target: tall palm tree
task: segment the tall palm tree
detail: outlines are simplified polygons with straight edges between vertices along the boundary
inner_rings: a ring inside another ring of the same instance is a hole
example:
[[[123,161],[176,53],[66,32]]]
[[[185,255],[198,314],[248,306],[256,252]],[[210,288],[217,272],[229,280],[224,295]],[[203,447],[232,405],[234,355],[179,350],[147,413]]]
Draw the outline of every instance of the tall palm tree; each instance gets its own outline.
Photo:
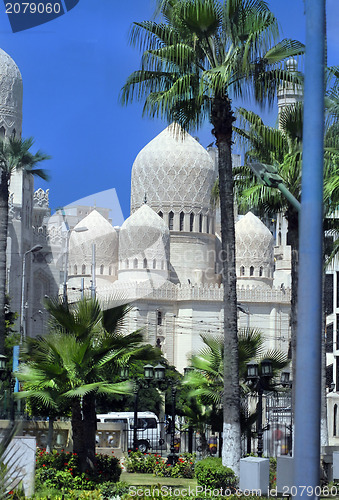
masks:
[[[286,57],[299,54],[304,50],[299,42],[284,40],[272,48],[271,44],[278,36],[278,23],[264,0],[158,0],[159,10],[164,20],[158,23],[151,21],[135,23],[131,33],[131,41],[138,44],[143,52],[141,69],[131,74],[122,90],[122,101],[126,103],[135,99],[144,99],[144,114],[164,118],[169,122],[175,121],[185,130],[199,128],[207,118],[211,122],[218,149],[218,164],[220,184],[222,249],[223,253],[224,317],[224,330],[227,353],[225,359],[224,428],[223,462],[239,474],[240,458],[240,436],[237,329],[234,217],[233,208],[233,180],[231,151],[232,145],[232,127],[234,119],[230,97],[252,97],[259,102],[272,101],[277,87],[284,74],[278,63]],[[290,81],[297,77],[288,75]]]
[[[34,143],[33,138],[24,139],[12,138],[4,138],[0,140],[0,233],[0,354],[4,354],[5,322],[6,279],[6,258],[9,202],[9,185],[12,174],[16,171],[23,171],[28,174],[32,174],[41,178],[47,180],[48,176],[44,171],[36,167],[39,163],[51,157],[38,150],[34,155],[29,151]]]
[[[301,186],[303,112],[303,103],[298,103],[285,108],[281,113],[279,123],[279,129],[265,125],[259,116],[242,108],[238,110],[240,125],[234,128],[238,136],[243,142],[246,148],[245,165],[236,170],[236,179],[239,207],[246,210],[253,208],[261,213],[283,213],[287,220],[288,226],[288,243],[291,247],[291,280],[292,284],[291,305],[291,346],[293,371],[295,371],[295,357],[297,326],[298,253],[299,239],[298,212],[277,189],[264,186],[258,182],[256,177],[248,167],[253,161],[275,166],[279,174],[283,179],[286,186],[296,199],[300,199]],[[327,116],[324,143],[324,227],[332,230],[338,234],[338,220],[332,217],[333,211],[337,208],[339,201],[339,177],[338,173],[339,157],[338,122],[338,70],[329,68],[328,73],[332,86],[326,91],[326,108]],[[338,252],[339,246],[335,242],[330,259]],[[325,410],[322,415],[323,426],[326,419]],[[324,437],[327,433],[322,431],[322,439],[325,443]],[[326,410],[326,400],[322,407]]]
[[[142,336],[140,332],[123,335],[123,321],[128,309],[124,306],[118,306],[109,310],[102,310],[97,300],[83,300],[69,308],[67,305],[49,301],[46,306],[53,319],[52,332],[47,336],[27,339],[24,361],[20,366],[17,375],[19,379],[24,382],[24,391],[18,393],[18,398],[28,397],[42,405],[55,411],[60,411],[60,404],[71,404],[73,443],[73,451],[78,454],[84,470],[93,463],[95,455],[95,441],[96,423],[95,396],[103,394],[126,394],[134,389],[129,381],[117,382],[120,368],[130,360],[137,359],[149,359],[152,354],[150,346],[141,345]]]

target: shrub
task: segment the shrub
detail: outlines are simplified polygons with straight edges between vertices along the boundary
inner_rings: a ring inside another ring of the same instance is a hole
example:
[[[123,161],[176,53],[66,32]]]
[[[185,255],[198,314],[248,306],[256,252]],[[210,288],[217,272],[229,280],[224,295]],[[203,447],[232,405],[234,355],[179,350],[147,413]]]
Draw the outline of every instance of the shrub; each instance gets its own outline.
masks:
[[[269,475],[270,489],[275,488],[276,488],[276,477],[277,463],[277,459],[273,457],[271,457],[269,458],[270,464],[269,471]]]
[[[94,490],[98,484],[109,481],[114,482],[119,481],[121,470],[118,459],[115,457],[104,455],[97,455],[94,464],[94,468],[81,472],[78,456],[74,453],[63,452],[59,453],[55,452],[51,453],[47,453],[43,450],[38,450],[36,461],[36,489],[48,488],[62,490]]]
[[[127,471],[132,473],[136,472],[143,473],[152,473],[155,467],[158,460],[159,460],[158,455],[154,454],[147,453],[143,453],[139,451],[134,452],[130,452],[128,458],[127,458],[124,463]]]
[[[122,481],[120,482],[113,483],[111,482],[107,482],[100,485],[100,492],[102,496],[102,500],[109,500],[115,497],[124,495],[125,494],[129,492],[129,486],[127,482]]]
[[[188,478],[189,479],[194,477],[194,471],[195,455],[187,453],[179,456],[178,461],[174,466],[170,466],[166,461],[162,460],[158,460],[154,470],[154,474],[160,477]]]
[[[237,478],[233,470],[229,468],[222,465],[221,458],[215,458],[209,457],[202,460],[196,464],[195,468],[195,472],[198,484],[207,488],[214,489],[218,489],[223,488],[223,492],[228,489],[232,491],[234,490],[237,484]]]

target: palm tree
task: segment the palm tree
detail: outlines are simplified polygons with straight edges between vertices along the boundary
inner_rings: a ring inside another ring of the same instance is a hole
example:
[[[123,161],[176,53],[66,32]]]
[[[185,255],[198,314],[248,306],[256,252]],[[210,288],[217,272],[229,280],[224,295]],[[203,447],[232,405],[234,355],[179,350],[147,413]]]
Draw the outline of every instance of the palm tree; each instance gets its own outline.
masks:
[[[222,336],[218,336],[200,335],[204,344],[197,354],[191,356],[190,365],[193,369],[188,372],[183,383],[191,388],[190,395],[199,398],[203,404],[217,407],[221,405],[223,400],[223,379],[225,350]],[[240,391],[244,396],[248,391],[250,387],[246,384],[247,368],[247,363],[253,360],[260,362],[263,360],[270,360],[272,364],[274,377],[283,368],[287,366],[288,362],[287,356],[279,350],[265,350],[263,336],[261,331],[253,328],[244,328],[239,330],[238,336],[239,342],[239,373]]]
[[[159,9],[165,21],[159,23],[148,21],[134,24],[131,35],[132,43],[139,43],[143,52],[141,69],[131,74],[122,90],[122,102],[127,103],[136,98],[145,100],[144,114],[164,118],[169,122],[175,121],[185,130],[200,127],[206,118],[210,120],[218,149],[218,164],[220,184],[222,252],[225,257],[223,263],[224,309],[224,331],[227,348],[224,373],[224,430],[223,463],[239,473],[240,447],[238,360],[234,219],[233,206],[233,180],[231,150],[232,144],[232,127],[234,119],[231,103],[231,96],[242,97],[252,95],[258,102],[272,101],[276,88],[284,74],[278,63],[286,57],[299,54],[304,50],[299,42],[284,40],[272,48],[270,43],[278,37],[277,21],[263,0],[158,0]],[[289,80],[294,81],[295,76],[288,75]]]
[[[183,384],[190,388],[189,397],[195,399],[197,405],[204,409],[204,415],[207,415],[209,424],[212,421],[217,422],[220,415],[220,408],[222,404],[224,387],[223,382],[224,361],[225,353],[223,338],[206,335],[200,335],[204,344],[197,354],[191,356],[190,364],[192,368],[185,377]],[[241,433],[249,432],[256,417],[256,413],[249,415],[247,404],[245,396],[255,390],[246,382],[247,374],[247,364],[254,359],[260,364],[262,360],[271,360],[274,378],[278,375],[279,371],[287,366],[289,362],[286,355],[278,350],[265,350],[263,336],[261,331],[253,328],[243,328],[238,331],[239,343],[239,376],[241,399]],[[274,383],[267,386],[267,390],[274,390]]]
[[[26,173],[35,175],[43,179],[47,180],[48,176],[44,171],[36,167],[39,163],[50,158],[49,156],[38,150],[34,155],[28,150],[33,146],[34,142],[33,138],[24,139],[10,138],[0,139],[0,167],[1,171],[0,188],[0,354],[4,354],[5,322],[6,279],[6,258],[7,240],[8,222],[9,184],[13,171],[22,171]]]
[[[125,394],[133,391],[133,385],[129,381],[119,382],[119,369],[131,359],[149,359],[153,353],[150,346],[141,345],[142,337],[140,332],[123,335],[123,321],[128,308],[124,306],[118,306],[108,310],[102,310],[97,300],[83,300],[69,308],[67,304],[48,301],[47,308],[52,317],[52,332],[44,337],[27,339],[24,361],[20,366],[17,376],[24,384],[24,390],[17,395],[21,398],[27,397],[47,408],[51,408],[55,412],[60,411],[60,404],[71,404],[73,443],[73,451],[78,454],[84,470],[93,464],[95,453],[96,413],[95,408],[95,396],[106,394]]]
[[[234,128],[240,139],[247,148],[245,159],[245,165],[236,170],[236,185],[240,210],[254,209],[260,213],[283,213],[287,220],[288,226],[288,242],[291,246],[291,279],[292,283],[291,306],[291,347],[293,372],[295,368],[295,357],[297,326],[298,253],[299,239],[298,212],[278,190],[258,183],[257,179],[248,167],[253,161],[275,166],[279,174],[283,179],[286,186],[296,199],[300,199],[301,189],[302,144],[303,118],[303,103],[299,103],[286,107],[281,113],[279,123],[279,129],[266,126],[259,116],[242,108],[238,110],[240,126]],[[336,77],[333,86],[327,91],[326,100],[327,115],[324,145],[324,229],[328,228],[337,233],[338,229],[338,221],[331,216],[338,205],[339,199],[338,163],[339,159],[338,126],[338,70],[329,68],[328,74]],[[330,258],[334,256],[339,248],[335,243]],[[321,421],[326,420],[324,413]],[[325,400],[322,408],[326,408]],[[292,405],[294,408],[294,396]]]

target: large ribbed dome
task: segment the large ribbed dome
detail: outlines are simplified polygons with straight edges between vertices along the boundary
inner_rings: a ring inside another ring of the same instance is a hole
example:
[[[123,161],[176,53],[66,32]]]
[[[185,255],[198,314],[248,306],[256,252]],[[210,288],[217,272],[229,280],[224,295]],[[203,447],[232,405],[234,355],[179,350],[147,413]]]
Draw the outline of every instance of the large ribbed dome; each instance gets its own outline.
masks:
[[[120,230],[119,247],[119,255],[120,267],[126,268],[124,265],[127,260],[129,268],[136,259],[138,262],[138,267],[144,267],[143,263],[146,258],[148,267],[153,267],[153,261],[156,261],[156,269],[162,263],[167,266],[169,255],[169,229],[161,218],[148,205],[144,204],[125,221]]]
[[[22,100],[23,90],[21,74],[16,64],[13,60],[7,53],[0,49],[0,128],[4,128],[7,136],[15,135],[20,137],[22,126]],[[1,131],[3,136],[5,132]]]
[[[273,236],[267,227],[253,213],[249,212],[239,220],[235,225],[236,247],[236,264],[239,277],[244,276],[262,276],[271,277],[271,273],[273,264],[273,252],[274,240]],[[240,270],[241,267],[244,271]]]
[[[187,214],[191,209],[198,213],[202,210],[210,210],[211,189],[215,179],[214,163],[205,149],[190,135],[180,130],[178,126],[172,124],[163,131],[141,150],[134,163],[132,171],[131,192],[131,213],[135,212],[143,203],[146,195],[148,205],[157,212],[161,211],[165,213],[172,209],[175,213],[183,209]]]
[[[116,231],[112,226],[97,210],[94,210],[77,224],[71,233],[69,254],[70,274],[90,274],[90,269],[92,261],[92,244],[95,243],[96,247],[96,268],[103,266],[103,272],[100,274],[111,274],[108,269],[113,266],[117,267],[118,253],[118,235]],[[77,230],[83,228],[88,230],[77,232]],[[85,266],[85,272],[82,272],[82,266]],[[73,272],[76,265],[77,273]]]

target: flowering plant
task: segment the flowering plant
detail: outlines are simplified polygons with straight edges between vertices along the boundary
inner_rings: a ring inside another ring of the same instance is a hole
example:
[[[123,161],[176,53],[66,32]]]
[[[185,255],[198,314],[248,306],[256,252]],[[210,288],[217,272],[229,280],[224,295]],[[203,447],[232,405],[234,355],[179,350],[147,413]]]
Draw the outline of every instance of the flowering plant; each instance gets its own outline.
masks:
[[[167,461],[162,459],[158,461],[154,470],[154,474],[160,477],[188,478],[189,479],[194,477],[194,472],[195,454],[190,454],[186,454],[180,455],[176,464],[172,466],[167,463]]]
[[[115,457],[104,455],[97,455],[92,468],[85,471],[81,472],[79,459],[76,453],[71,453],[62,451],[61,453],[54,452],[48,453],[44,450],[38,450],[36,457],[36,487],[64,489],[78,489],[93,490],[98,483],[102,483],[108,481],[119,481],[121,470],[118,459]]]
[[[132,473],[136,472],[141,473],[152,473],[156,465],[158,457],[160,458],[160,455],[148,453],[143,453],[139,451],[134,452],[130,452],[124,463],[124,465],[127,471]]]

